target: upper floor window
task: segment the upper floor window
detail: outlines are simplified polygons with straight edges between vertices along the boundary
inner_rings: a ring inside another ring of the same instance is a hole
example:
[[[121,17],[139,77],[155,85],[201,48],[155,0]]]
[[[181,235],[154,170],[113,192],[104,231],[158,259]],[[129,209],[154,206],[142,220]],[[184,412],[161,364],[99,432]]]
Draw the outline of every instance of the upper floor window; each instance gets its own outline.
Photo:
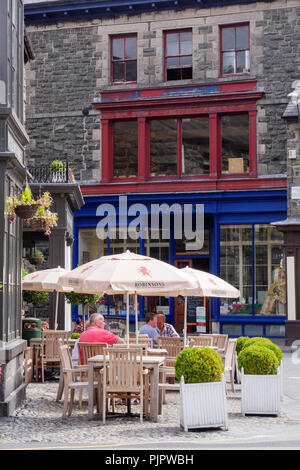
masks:
[[[248,24],[244,25],[238,25],[221,27],[221,75],[234,74],[250,73],[250,51],[249,28]]]
[[[179,31],[171,31],[165,32],[165,81],[192,79],[192,30],[181,30]]]
[[[112,82],[128,82],[135,83],[137,80],[137,37],[134,33],[134,35],[128,35],[116,36],[112,37],[111,42],[111,78]]]

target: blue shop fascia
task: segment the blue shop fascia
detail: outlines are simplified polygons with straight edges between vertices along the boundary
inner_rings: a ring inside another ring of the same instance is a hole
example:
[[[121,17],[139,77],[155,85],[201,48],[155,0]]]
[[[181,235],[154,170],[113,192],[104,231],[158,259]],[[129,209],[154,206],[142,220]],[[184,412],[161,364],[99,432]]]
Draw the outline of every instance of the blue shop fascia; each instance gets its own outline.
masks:
[[[286,189],[226,191],[179,193],[123,194],[108,195],[102,194],[85,196],[83,207],[74,214],[74,230],[73,267],[103,256],[123,252],[127,250],[160,259],[180,268],[187,265],[219,276],[240,290],[241,295],[240,299],[212,299],[188,298],[188,330],[192,333],[197,331],[196,318],[196,307],[206,305],[206,330],[224,333],[234,337],[241,336],[285,337],[285,321],[284,264],[283,235],[271,223],[286,218],[287,212]],[[138,305],[139,321],[143,323],[146,311],[164,311],[166,318],[181,334],[183,326],[183,307],[177,298],[140,296]],[[124,297],[119,296],[103,296],[96,306],[97,311],[103,313],[109,321],[125,318]],[[196,232],[197,216],[197,208],[203,208],[204,238],[201,248],[189,240],[184,230],[184,210],[188,211],[193,222],[192,229]],[[151,234],[151,213],[159,208],[170,208],[169,229],[166,217],[161,213],[159,217],[159,230],[155,230]],[[175,233],[180,212],[183,220],[181,239]],[[109,213],[115,215],[115,229],[107,223]],[[134,330],[134,299],[132,299],[130,321]],[[73,322],[80,316],[80,311],[74,306],[72,316]],[[145,222],[148,216],[148,232]],[[144,212],[143,207],[147,209],[147,217]],[[131,235],[134,231],[136,239]]]

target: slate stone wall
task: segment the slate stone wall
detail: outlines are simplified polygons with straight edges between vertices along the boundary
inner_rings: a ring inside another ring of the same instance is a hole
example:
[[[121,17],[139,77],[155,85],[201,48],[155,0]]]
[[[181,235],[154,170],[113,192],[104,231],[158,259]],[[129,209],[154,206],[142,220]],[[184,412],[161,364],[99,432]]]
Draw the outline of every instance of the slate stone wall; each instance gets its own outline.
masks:
[[[26,74],[27,82],[26,125],[30,140],[27,150],[27,160],[40,164],[55,159],[68,159],[77,179],[83,181],[100,181],[101,170],[100,117],[94,110],[89,110],[89,114],[83,115],[82,110],[88,107],[101,90],[114,88],[110,83],[110,56],[109,43],[111,35],[136,31],[138,38],[138,84],[125,86],[129,88],[220,82],[257,78],[258,87],[264,87],[265,95],[257,104],[257,154],[259,175],[285,174],[287,170],[286,157],[287,126],[282,116],[287,104],[292,82],[299,77],[297,65],[300,61],[300,11],[295,0],[279,1],[272,2],[261,2],[208,9],[205,8],[147,13],[137,16],[96,19],[90,22],[59,23],[55,25],[27,26],[28,32],[36,59],[28,65]],[[220,78],[220,25],[241,23],[249,21],[251,50],[250,55],[251,71],[250,75]],[[163,82],[163,31],[177,28],[193,28],[193,80]]]

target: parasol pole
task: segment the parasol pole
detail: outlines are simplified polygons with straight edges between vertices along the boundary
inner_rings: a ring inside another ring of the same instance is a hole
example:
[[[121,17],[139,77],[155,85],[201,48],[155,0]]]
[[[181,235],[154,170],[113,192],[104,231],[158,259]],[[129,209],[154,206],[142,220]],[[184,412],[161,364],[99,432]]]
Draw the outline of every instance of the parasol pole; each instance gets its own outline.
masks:
[[[57,291],[55,291],[56,295],[55,306],[55,314],[54,325],[54,329],[57,330],[57,326],[58,326],[57,322],[58,312],[58,308],[59,292]]]
[[[184,313],[184,349],[187,345],[187,296],[185,296]]]
[[[137,293],[135,293],[135,322],[136,338],[136,343],[138,343],[138,338],[139,334],[138,327],[138,308],[137,297]]]
[[[129,345],[129,294],[127,290],[126,292],[126,343],[128,347]]]

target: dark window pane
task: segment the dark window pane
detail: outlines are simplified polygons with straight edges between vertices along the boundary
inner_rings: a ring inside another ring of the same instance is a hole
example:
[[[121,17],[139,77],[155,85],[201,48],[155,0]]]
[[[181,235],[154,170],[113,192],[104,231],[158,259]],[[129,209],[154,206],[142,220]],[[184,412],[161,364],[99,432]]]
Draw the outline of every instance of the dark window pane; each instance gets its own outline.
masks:
[[[128,59],[135,59],[137,56],[137,38],[135,37],[125,38],[125,58]]]
[[[233,52],[225,52],[227,53],[223,53],[223,74],[226,74],[235,73],[235,53]]]
[[[192,67],[188,67],[190,68],[185,68],[181,69],[181,79],[183,80],[192,79]]]
[[[182,119],[182,174],[209,174],[209,118],[194,118],[190,119]]]
[[[177,33],[166,34],[166,55],[169,56],[175,55],[179,55],[179,34]]]
[[[237,73],[246,73],[250,71],[249,56],[249,51],[239,51],[241,52],[237,52]]]
[[[117,62],[113,64],[113,81],[124,81],[125,77],[125,66],[124,62]]]
[[[167,69],[167,81],[177,80],[181,80],[181,70],[183,69],[177,68],[170,68],[172,69]]]
[[[137,121],[125,121],[123,122],[118,122],[114,123],[113,131],[114,133],[114,177],[137,177],[138,159],[138,126]]]
[[[129,61],[127,62],[126,63],[126,81],[136,81],[137,79],[137,62],[135,61]]]
[[[177,119],[168,119],[166,120],[151,120],[151,132],[150,155],[150,168],[151,176],[177,175]]]
[[[113,40],[113,60],[117,60],[125,58],[124,57],[124,38],[116,38],[114,39]]]
[[[248,115],[237,115],[233,116],[222,116],[222,173],[245,173],[249,171],[249,120]]]
[[[192,65],[192,56],[183,56],[185,57],[181,57],[180,60],[182,66],[191,65]]]
[[[234,50],[235,48],[235,29],[233,28],[223,28],[222,31],[222,50]]]
[[[178,66],[179,66],[180,62],[180,58],[178,57],[171,57],[173,58],[168,58],[167,61],[167,67]]]
[[[183,55],[188,54],[192,54],[192,32],[182,32],[180,35],[180,54]]]
[[[249,47],[249,30],[248,26],[241,26],[236,28],[236,49],[248,49]]]

